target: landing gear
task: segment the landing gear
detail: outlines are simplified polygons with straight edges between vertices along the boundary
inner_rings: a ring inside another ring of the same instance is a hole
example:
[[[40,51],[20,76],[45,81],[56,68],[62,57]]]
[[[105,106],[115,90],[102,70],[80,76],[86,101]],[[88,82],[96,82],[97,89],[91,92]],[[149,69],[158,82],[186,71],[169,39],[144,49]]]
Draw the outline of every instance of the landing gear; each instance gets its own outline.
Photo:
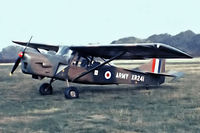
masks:
[[[74,99],[79,98],[79,92],[77,88],[75,87],[69,87],[69,83],[68,80],[66,80],[67,84],[67,88],[65,89],[64,94],[66,99]],[[41,85],[39,89],[39,93],[42,95],[51,95],[53,93],[53,89],[51,84],[56,80],[52,79],[51,79],[50,83],[45,83]]]
[[[41,85],[39,89],[40,94],[43,95],[51,95],[53,93],[53,89],[51,85],[52,84],[46,83],[45,83]]]
[[[74,99],[79,98],[79,90],[78,92],[77,88],[73,87],[69,87],[67,88],[66,88],[64,92],[65,98],[70,99]]]

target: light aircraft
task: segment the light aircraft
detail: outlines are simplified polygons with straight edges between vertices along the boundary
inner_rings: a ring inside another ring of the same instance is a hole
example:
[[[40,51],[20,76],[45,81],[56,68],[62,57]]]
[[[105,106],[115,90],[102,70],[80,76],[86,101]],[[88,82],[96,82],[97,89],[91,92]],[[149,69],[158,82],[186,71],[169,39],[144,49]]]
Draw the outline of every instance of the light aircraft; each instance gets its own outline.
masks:
[[[12,42],[20,45],[25,46],[24,50],[20,53],[11,71],[12,75],[21,61],[21,69],[23,73],[32,75],[32,78],[37,79],[50,78],[50,82],[42,84],[39,89],[40,95],[49,95],[53,93],[52,83],[56,80],[61,80],[66,81],[67,86],[64,92],[65,97],[69,99],[74,99],[79,97],[79,92],[77,88],[70,86],[69,82],[81,83],[86,84],[97,84],[101,85],[110,84],[131,84],[134,86],[142,86],[146,87],[153,86],[158,86],[165,82],[165,76],[174,77],[178,76],[174,74],[165,73],[165,59],[172,58],[192,58],[189,54],[170,46],[160,43],[146,43],[124,44],[93,45],[77,46],[60,46],[44,44],[36,43],[31,43],[31,38],[28,42],[14,41]],[[119,68],[115,66],[110,64],[111,61],[120,59],[121,60],[129,60],[148,59],[153,58],[150,62],[142,65],[136,68],[131,69]],[[33,51],[27,50],[27,46],[28,47],[35,50]],[[41,52],[41,49],[49,52]]]

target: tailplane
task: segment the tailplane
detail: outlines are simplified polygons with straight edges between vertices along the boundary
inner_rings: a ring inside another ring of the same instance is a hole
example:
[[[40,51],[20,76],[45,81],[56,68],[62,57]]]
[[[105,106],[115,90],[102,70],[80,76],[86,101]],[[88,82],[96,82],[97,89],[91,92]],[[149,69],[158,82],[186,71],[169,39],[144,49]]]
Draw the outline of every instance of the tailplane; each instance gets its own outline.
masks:
[[[160,84],[164,83],[166,75],[168,77],[172,77],[174,78],[170,81],[174,81],[179,79],[183,77],[184,75],[184,73],[183,72],[169,71],[166,73],[165,70],[165,64],[166,60],[164,59],[160,59],[154,58],[149,62],[147,63],[142,65],[135,69],[133,70],[139,70],[137,71],[152,75],[156,76],[155,75],[159,77],[158,80],[159,80],[159,84]]]

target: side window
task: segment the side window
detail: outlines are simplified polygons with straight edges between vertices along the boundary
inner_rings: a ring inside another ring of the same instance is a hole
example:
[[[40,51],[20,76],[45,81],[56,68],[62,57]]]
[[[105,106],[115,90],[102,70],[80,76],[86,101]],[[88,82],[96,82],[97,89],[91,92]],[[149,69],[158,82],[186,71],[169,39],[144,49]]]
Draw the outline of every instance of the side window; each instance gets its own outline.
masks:
[[[86,57],[86,58],[81,56],[77,53],[73,55],[73,53],[70,60],[71,60],[70,63],[71,61],[71,65],[81,67],[87,68],[91,66],[92,64],[93,66],[93,62],[94,62],[92,57],[91,59]]]
[[[71,58],[71,62],[70,60],[71,64],[71,65],[76,66],[78,65],[80,59],[80,55],[79,57],[77,53],[75,53]]]
[[[84,68],[88,67],[88,65],[89,61],[85,58],[81,57],[78,63],[78,66],[81,67],[86,67]]]
[[[88,66],[88,62],[85,58],[83,61],[82,59],[81,66],[82,67],[87,67]]]
[[[100,65],[100,62],[98,62],[94,61],[92,64],[93,67]]]

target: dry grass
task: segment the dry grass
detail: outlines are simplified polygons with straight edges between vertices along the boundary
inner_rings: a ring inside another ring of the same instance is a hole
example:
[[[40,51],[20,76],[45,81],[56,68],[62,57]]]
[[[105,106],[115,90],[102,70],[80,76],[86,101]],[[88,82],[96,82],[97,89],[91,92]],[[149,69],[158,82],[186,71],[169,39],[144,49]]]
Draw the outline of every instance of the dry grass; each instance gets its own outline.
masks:
[[[200,63],[195,59],[195,64],[193,60],[191,64],[187,62],[182,63],[170,62],[168,63],[167,68],[185,72],[185,77],[175,82],[170,82],[170,79],[167,79],[168,82],[157,88],[153,88],[146,90],[141,87],[133,87],[130,85],[119,85],[101,86],[95,85],[89,86],[85,85],[73,84],[72,85],[77,86],[80,91],[80,99],[72,100],[66,100],[64,97],[63,92],[65,88],[65,83],[59,81],[54,83],[54,95],[50,96],[40,96],[37,89],[42,82],[48,81],[49,80],[40,81],[32,80],[30,76],[24,75],[18,70],[13,77],[9,77],[8,74],[12,66],[0,66],[0,132],[10,133],[11,132],[15,133],[18,132],[22,133],[31,132],[37,133],[60,132],[75,132],[82,133],[89,132],[102,133],[100,132],[128,133],[153,132],[151,133],[162,132],[200,132],[200,89],[199,85],[200,73]],[[124,66],[132,67],[139,64],[135,63]]]

